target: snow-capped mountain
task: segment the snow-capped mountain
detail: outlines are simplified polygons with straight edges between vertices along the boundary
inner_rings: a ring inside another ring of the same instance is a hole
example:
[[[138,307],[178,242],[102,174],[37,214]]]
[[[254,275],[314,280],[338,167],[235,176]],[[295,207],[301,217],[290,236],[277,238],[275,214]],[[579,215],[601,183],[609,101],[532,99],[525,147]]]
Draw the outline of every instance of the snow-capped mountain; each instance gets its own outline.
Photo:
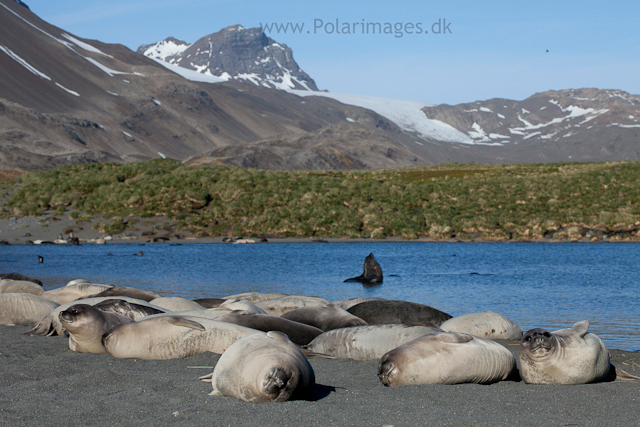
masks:
[[[610,140],[633,139],[640,133],[640,96],[617,90],[582,89],[540,92],[522,101],[495,99],[451,106],[442,105],[423,108],[428,119],[441,121],[460,131],[462,136],[458,142],[476,145],[507,146],[506,145],[541,142],[562,144],[579,142],[584,143],[594,139],[603,142]]]
[[[259,28],[246,28],[239,25],[234,25],[204,37],[192,44],[170,37],[154,44],[139,46],[138,52],[152,58],[165,61],[207,75],[219,77],[225,80],[232,79],[248,81],[258,86],[287,90],[294,89],[313,91],[318,90],[313,79],[300,68],[293,58],[293,54],[290,48],[271,39]]]

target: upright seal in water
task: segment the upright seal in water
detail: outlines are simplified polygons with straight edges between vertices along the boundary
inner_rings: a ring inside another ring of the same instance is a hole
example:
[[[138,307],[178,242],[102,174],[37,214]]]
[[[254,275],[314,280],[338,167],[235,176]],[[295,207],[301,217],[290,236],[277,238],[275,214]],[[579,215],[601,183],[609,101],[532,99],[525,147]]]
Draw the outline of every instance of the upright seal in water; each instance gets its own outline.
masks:
[[[364,264],[363,271],[362,275],[357,277],[347,279],[343,282],[359,282],[371,284],[377,284],[383,282],[383,274],[381,268],[379,264],[375,259],[371,252],[366,258]]]
[[[232,344],[222,355],[216,365],[212,374],[201,378],[203,380],[211,380],[213,390],[212,395],[229,396],[248,402],[280,402],[309,396],[313,390],[315,383],[314,371],[308,361],[299,348],[290,341],[285,334],[273,330],[265,334],[260,332],[246,336]]]
[[[518,366],[523,382],[530,384],[584,384],[599,381],[606,378],[610,368],[609,352],[601,339],[594,334],[588,333],[589,321],[583,320],[566,329],[550,332],[539,328],[533,329],[525,333],[522,339],[518,359]]]

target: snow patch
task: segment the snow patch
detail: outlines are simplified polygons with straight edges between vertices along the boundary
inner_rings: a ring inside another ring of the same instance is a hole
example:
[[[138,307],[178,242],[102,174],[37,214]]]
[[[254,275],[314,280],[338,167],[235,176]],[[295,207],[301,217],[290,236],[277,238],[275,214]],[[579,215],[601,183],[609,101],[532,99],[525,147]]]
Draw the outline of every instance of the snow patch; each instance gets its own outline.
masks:
[[[105,53],[91,45],[75,38],[68,34],[64,33],[61,35],[79,47],[87,51],[113,58],[114,57],[110,55]]]
[[[159,152],[158,151],[158,155],[163,159],[166,159],[166,157],[163,153]]]
[[[0,45],[0,49],[11,58],[17,62],[25,68],[32,73],[37,76],[45,79],[51,81],[51,78],[38,70],[22,58],[16,54],[10,49],[5,46]]]
[[[150,58],[152,59],[169,70],[179,75],[188,80],[192,81],[210,83],[218,83],[226,81],[230,79],[223,76],[229,76],[228,73],[223,73],[222,76],[216,76],[209,74],[202,74],[195,71],[177,65],[171,64],[162,60],[155,58]]]
[[[143,54],[148,57],[156,59],[166,60],[166,58],[177,55],[183,52],[191,46],[191,44],[178,44],[173,41],[169,40],[164,40],[151,46],[145,50]]]
[[[80,94],[67,88],[60,84],[56,82],[55,84],[62,89],[75,96],[80,96]]]
[[[493,113],[493,111],[486,107],[480,107],[479,111],[481,111],[486,112]]]
[[[110,76],[112,76],[122,74],[129,74],[131,73],[117,71],[110,68],[102,64],[96,60],[92,58],[82,56],[87,60],[104,72]]]
[[[403,100],[355,95],[299,90],[291,90],[288,92],[302,97],[311,96],[320,96],[334,99],[345,104],[354,105],[372,110],[390,120],[404,130],[418,133],[423,136],[441,141],[471,144],[475,143],[469,136],[446,123],[428,118],[421,108],[434,106],[435,105],[416,101]]]

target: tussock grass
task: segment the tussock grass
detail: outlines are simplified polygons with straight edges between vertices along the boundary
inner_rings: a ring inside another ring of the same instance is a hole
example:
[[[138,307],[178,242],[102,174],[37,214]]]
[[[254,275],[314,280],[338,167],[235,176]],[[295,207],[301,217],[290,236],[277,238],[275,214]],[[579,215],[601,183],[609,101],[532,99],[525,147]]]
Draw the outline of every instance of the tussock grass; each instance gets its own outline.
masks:
[[[157,160],[122,165],[100,164],[64,166],[42,173],[27,173],[15,179],[16,187],[6,205],[0,207],[1,216],[35,216],[50,212],[60,214],[66,211],[75,219],[102,213],[105,222],[96,225],[98,229],[115,232],[126,228],[128,216],[139,215],[146,218],[164,214],[181,228],[202,236],[228,235],[303,237],[398,237],[406,239],[429,238],[437,239],[536,240],[557,232],[557,238],[577,239],[585,237],[584,230],[599,227],[607,233],[616,228],[626,230],[625,239],[638,239],[637,227],[640,223],[640,162],[567,163],[498,165],[448,164],[425,168],[346,172],[271,171],[227,166],[187,167],[174,160]]]

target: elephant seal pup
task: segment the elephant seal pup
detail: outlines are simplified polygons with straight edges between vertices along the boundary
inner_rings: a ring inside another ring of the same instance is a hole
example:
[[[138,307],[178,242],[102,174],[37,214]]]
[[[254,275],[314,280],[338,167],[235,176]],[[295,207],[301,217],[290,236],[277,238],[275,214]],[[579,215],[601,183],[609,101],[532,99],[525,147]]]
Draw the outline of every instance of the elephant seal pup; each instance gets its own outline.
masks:
[[[198,299],[192,300],[195,302],[204,307],[208,309],[211,308],[216,308],[220,306],[225,300],[220,298],[201,298],[203,299]]]
[[[365,259],[363,268],[363,272],[360,276],[344,280],[344,282],[358,282],[372,284],[378,284],[383,282],[383,275],[382,270],[379,264],[375,259],[371,252]]]
[[[315,352],[341,358],[349,358],[360,361],[378,359],[388,352],[403,344],[425,335],[443,331],[437,328],[422,326],[412,326],[387,324],[356,326],[333,330],[320,335],[303,348]]]
[[[345,310],[347,310],[355,305],[356,305],[362,302],[370,301],[381,300],[381,298],[371,297],[357,297],[359,298],[355,298],[344,300],[333,301],[333,303],[342,308]]]
[[[331,303],[320,306],[304,307],[289,311],[281,315],[282,318],[309,325],[325,331],[329,331],[335,329],[354,326],[367,325],[366,321]]]
[[[150,303],[152,304],[171,311],[184,310],[202,310],[206,309],[206,308],[193,301],[180,297],[161,297],[151,300]]]
[[[282,317],[260,314],[256,314],[241,310],[235,310],[218,318],[219,321],[237,324],[254,329],[266,332],[273,331],[278,331],[286,334],[293,343],[299,345],[304,345],[308,344],[315,338],[321,335],[324,331],[313,326],[286,319]]]
[[[219,306],[219,308],[226,308],[232,310],[241,310],[256,314],[268,314],[264,310],[253,303],[246,300],[237,299],[233,298],[234,299],[228,299]]]
[[[150,316],[137,322],[119,325],[103,336],[102,343],[109,353],[116,358],[158,359],[168,359],[183,358],[208,351],[221,354],[236,341],[245,336],[258,331],[242,326],[194,316],[164,315]]]
[[[24,280],[2,279],[0,282],[0,293],[28,293],[40,296],[45,292],[43,287],[31,281]]]
[[[102,336],[116,326],[121,324],[134,322],[131,318],[117,313],[103,311],[93,306],[85,304],[76,304],[59,313],[59,317],[60,321],[69,334],[69,348],[73,351],[84,353],[102,354],[107,352],[105,348],[102,344]]]
[[[80,298],[79,299],[94,297],[105,297],[124,296],[137,299],[143,300],[149,302],[155,299],[160,297],[160,295],[154,292],[146,290],[130,287],[113,286],[100,292]]]
[[[268,314],[276,316],[280,316],[287,312],[302,307],[326,305],[330,302],[320,297],[294,296],[285,296],[277,298],[259,301],[254,304],[263,309]]]
[[[373,301],[368,301],[355,305],[346,311],[364,320],[369,324],[384,324],[382,323],[413,325],[420,324],[439,327],[444,322],[452,318],[452,316],[429,306],[410,302],[391,300],[377,300]]]
[[[234,397],[243,401],[259,403],[266,402],[278,402],[304,398],[310,396],[315,385],[315,377],[313,369],[299,348],[288,339],[286,335],[279,332],[272,331],[267,333],[255,333],[238,340],[225,351],[218,361],[212,374],[200,379],[211,381],[213,390],[211,395],[226,396]]]
[[[30,293],[4,293],[0,295],[0,325],[15,325],[34,326],[51,312],[57,308],[60,304]]]
[[[6,274],[0,274],[0,279],[7,279],[25,281],[29,281],[37,284],[41,286],[42,287],[44,287],[43,282],[37,279],[26,276],[19,273],[10,273]]]
[[[59,313],[65,310],[78,302],[74,301],[59,306],[43,317],[35,327],[25,332],[24,335],[37,336],[51,336],[55,335],[64,336],[68,334],[59,319]],[[158,310],[162,310],[160,307],[154,306],[145,301],[125,297],[121,297],[120,300],[124,300],[135,305],[139,305],[151,307]],[[82,300],[82,304],[94,305],[111,299],[109,298],[101,297],[99,298],[93,298]]]
[[[41,296],[61,304],[65,304],[76,300],[84,296],[91,295],[113,287],[113,285],[101,284],[94,284],[81,279],[77,279],[69,282],[66,286],[46,291],[40,295]]]
[[[421,337],[400,346],[383,355],[379,362],[378,369],[378,377],[385,386],[394,386],[416,384],[449,384],[472,383],[487,384],[507,379],[515,370],[515,359],[511,352],[501,345],[493,341],[466,334],[450,332],[441,332]]]
[[[255,303],[266,300],[274,299],[289,296],[286,294],[269,294],[254,292],[248,292],[244,293],[238,294],[222,297],[222,299],[239,299],[246,300],[250,302]]]
[[[456,332],[469,334],[493,340],[521,340],[523,329],[505,317],[497,313],[490,311],[479,312],[453,317],[440,325],[441,329],[448,332]]]
[[[528,331],[523,336],[518,357],[518,367],[524,383],[533,384],[584,384],[603,380],[609,372],[610,366],[609,352],[601,339],[594,334],[588,333],[589,321],[584,320],[574,324],[571,328],[550,332],[539,328]]]
[[[166,310],[148,305],[143,305],[121,299],[115,299],[109,298],[93,306],[103,311],[118,313],[127,317],[135,321],[140,320],[140,319],[151,315],[165,313]]]

